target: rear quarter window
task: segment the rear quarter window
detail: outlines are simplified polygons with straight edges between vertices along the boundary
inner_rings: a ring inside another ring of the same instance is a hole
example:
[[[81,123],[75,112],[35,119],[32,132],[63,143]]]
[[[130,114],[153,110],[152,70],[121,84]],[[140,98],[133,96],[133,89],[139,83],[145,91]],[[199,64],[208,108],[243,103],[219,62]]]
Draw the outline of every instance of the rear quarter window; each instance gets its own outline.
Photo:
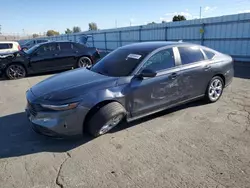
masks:
[[[73,49],[79,49],[86,48],[86,45],[77,43],[72,43]]]
[[[212,59],[215,55],[216,54],[211,51],[203,49],[203,50],[206,55],[208,59]]]

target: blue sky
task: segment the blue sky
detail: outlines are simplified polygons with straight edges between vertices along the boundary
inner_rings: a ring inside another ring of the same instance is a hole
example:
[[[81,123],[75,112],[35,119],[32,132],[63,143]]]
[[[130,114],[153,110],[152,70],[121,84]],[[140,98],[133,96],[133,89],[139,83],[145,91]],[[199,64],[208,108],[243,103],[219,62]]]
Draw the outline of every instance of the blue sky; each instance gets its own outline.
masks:
[[[114,28],[116,22],[118,27],[123,27],[131,25],[142,25],[152,21],[156,22],[160,22],[163,20],[170,21],[175,13],[185,15],[189,19],[194,19],[199,17],[199,7],[202,6],[202,17],[211,17],[230,14],[234,14],[246,12],[250,12],[250,0],[179,0],[0,0],[0,25],[2,25],[2,33],[28,34],[37,33],[43,33],[49,29],[53,29],[63,33],[66,28],[71,28],[74,26],[78,26],[82,28],[82,30],[88,30],[88,22],[96,22],[100,29]]]

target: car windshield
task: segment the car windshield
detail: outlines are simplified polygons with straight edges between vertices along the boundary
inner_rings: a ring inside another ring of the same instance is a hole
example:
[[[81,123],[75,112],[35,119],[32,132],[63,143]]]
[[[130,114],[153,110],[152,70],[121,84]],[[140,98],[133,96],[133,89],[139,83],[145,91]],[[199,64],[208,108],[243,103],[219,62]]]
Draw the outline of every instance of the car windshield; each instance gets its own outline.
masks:
[[[25,51],[26,54],[31,54],[41,45],[39,44],[36,45]]]
[[[146,51],[142,51],[133,49],[117,49],[106,56],[97,63],[91,68],[91,71],[108,76],[115,77],[129,76],[135,69],[145,57],[150,52]]]

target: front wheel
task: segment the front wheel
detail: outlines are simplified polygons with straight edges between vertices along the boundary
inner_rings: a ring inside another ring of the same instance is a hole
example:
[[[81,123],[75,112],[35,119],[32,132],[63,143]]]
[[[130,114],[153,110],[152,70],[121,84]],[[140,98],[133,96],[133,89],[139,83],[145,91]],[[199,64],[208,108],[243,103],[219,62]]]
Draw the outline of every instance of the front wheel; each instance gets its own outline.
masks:
[[[216,77],[213,77],[209,84],[207,88],[206,95],[206,100],[209,102],[216,102],[221,96],[223,92],[224,86],[224,82],[222,78],[218,76],[214,76]]]
[[[94,114],[93,114],[87,122],[87,126],[88,134],[89,132],[92,136],[97,137],[106,133],[119,124],[125,116],[126,115],[126,111],[125,110],[121,104],[117,102],[112,102],[102,107]]]
[[[80,57],[78,61],[78,67],[81,68],[81,67],[86,68],[91,68],[92,66],[92,62],[90,58],[85,56],[81,57]]]
[[[22,65],[18,64],[13,64],[7,67],[5,72],[7,77],[12,80],[17,79],[23,78],[26,77],[26,71],[24,67]]]

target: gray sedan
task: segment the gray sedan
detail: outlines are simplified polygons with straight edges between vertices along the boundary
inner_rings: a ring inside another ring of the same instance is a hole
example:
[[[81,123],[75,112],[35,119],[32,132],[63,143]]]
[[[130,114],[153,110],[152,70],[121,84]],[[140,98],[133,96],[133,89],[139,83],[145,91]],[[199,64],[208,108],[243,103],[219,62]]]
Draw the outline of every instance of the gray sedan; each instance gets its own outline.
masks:
[[[56,75],[41,82],[29,89],[26,94],[27,100],[26,112],[33,128],[36,132],[49,136],[60,137],[81,135],[83,132],[87,132],[96,137],[104,134],[124,120],[131,121],[165,109],[203,98],[205,98],[209,103],[216,102],[221,97],[223,90],[232,80],[234,72],[232,58],[229,56],[203,46],[193,44],[178,42],[145,42],[143,43],[137,43],[121,47],[107,55],[90,69],[81,68]]]

